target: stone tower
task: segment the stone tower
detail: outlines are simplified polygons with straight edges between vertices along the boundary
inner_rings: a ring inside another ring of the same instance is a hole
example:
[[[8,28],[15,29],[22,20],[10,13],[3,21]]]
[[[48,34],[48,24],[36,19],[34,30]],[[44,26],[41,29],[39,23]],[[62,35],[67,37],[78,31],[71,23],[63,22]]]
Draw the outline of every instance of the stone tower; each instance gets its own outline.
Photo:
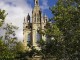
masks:
[[[24,48],[26,49],[27,48],[27,44],[31,44],[33,46],[37,49],[38,48],[38,44],[37,41],[42,40],[40,39],[46,40],[46,36],[43,35],[39,33],[40,29],[42,31],[44,31],[46,24],[48,20],[47,16],[45,16],[47,15],[43,16],[41,10],[39,6],[39,1],[38,0],[34,0],[35,5],[34,6],[33,10],[32,11],[32,17],[30,17],[29,13],[25,19],[24,17],[23,30],[23,40]]]

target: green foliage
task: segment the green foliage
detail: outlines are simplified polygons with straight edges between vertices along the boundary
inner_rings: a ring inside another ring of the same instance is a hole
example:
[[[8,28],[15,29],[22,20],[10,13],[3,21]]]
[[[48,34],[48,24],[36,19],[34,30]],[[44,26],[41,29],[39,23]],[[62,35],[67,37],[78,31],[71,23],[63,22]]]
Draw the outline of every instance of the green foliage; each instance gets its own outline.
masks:
[[[14,51],[14,47],[11,48],[11,46],[15,46],[11,44],[14,44],[16,42],[15,31],[15,30],[18,28],[12,25],[8,24],[7,24],[5,28],[4,27],[5,32],[5,40],[3,40],[3,38],[4,36],[0,37],[0,60],[14,60],[15,56],[16,56],[16,52]],[[5,14],[5,10],[1,10],[0,8],[0,27],[1,27],[3,23],[7,14]],[[1,29],[2,29],[3,28],[1,28]]]
[[[15,46],[17,41],[16,42],[17,39],[15,35],[15,30],[17,29],[19,29],[11,24],[7,24],[5,28],[4,27],[5,33],[5,40],[2,40],[3,37],[0,38],[0,58],[1,60],[5,59],[6,60],[10,60],[8,59],[14,60],[14,59],[16,55],[16,51],[13,50],[15,50]]]
[[[25,51],[24,52],[24,47],[22,43],[23,42],[17,42],[16,44],[16,48],[15,46],[16,50],[14,51],[19,52],[20,52],[24,53]]]
[[[1,27],[3,23],[6,16],[5,11],[6,10],[1,10],[0,8],[0,27]]]
[[[41,53],[33,47],[30,47],[28,51],[26,50],[24,50],[24,46],[22,42],[17,42],[14,50],[15,50],[16,54],[15,59],[18,60],[28,60],[28,58],[32,58],[33,56],[38,55]]]
[[[7,46],[6,46],[2,40],[0,40],[0,58],[1,60],[5,59],[5,60],[9,59],[13,59],[15,57],[14,54],[15,56],[14,52],[9,50]],[[12,54],[12,52],[13,52],[13,53]]]
[[[55,23],[59,29],[62,33],[63,47],[64,45],[63,49],[63,53],[64,51],[63,56],[63,57],[67,59],[68,57],[69,59],[70,60],[70,59],[73,60],[77,58],[80,59],[79,57],[80,49],[79,51],[80,47],[79,49],[80,45],[79,46],[80,40],[79,42],[80,38],[80,15],[79,17],[80,13],[79,10],[80,12],[80,6],[79,8],[80,2],[79,0],[78,2],[74,0],[59,0],[56,6],[52,8],[52,12],[55,16],[54,17]]]
[[[17,42],[17,38],[15,32],[15,30],[19,29],[17,27],[12,25],[13,24],[8,24],[4,27],[5,33],[5,41],[6,41],[5,45],[6,45],[8,50],[7,51],[9,54],[8,58],[9,56],[10,58],[9,59],[13,58],[11,59],[14,59],[16,55],[15,47]],[[3,54],[6,55],[6,58],[8,54],[7,53]],[[5,48],[5,50],[6,50],[6,49]]]
[[[48,36],[48,40],[47,41],[49,42],[45,42],[47,43],[43,45],[44,49],[41,50],[43,50],[43,54],[47,55],[51,56],[49,55],[55,56],[57,56],[55,57],[59,60],[61,59],[66,60],[64,59],[71,60],[78,60],[76,59],[80,60],[80,56],[79,58],[80,54],[80,43],[79,45],[80,41],[80,1],[78,0],[58,0],[57,4],[51,8],[51,10],[54,16],[52,19],[53,21],[54,19],[54,23],[47,24],[48,26],[47,25],[46,35]],[[51,40],[51,39],[53,36],[55,40]]]
[[[11,25],[13,24],[8,24],[4,27],[5,33],[5,40],[8,42],[7,45],[14,44],[18,41],[15,40],[17,40],[16,33],[15,35],[15,30],[19,29],[18,28],[18,27]]]

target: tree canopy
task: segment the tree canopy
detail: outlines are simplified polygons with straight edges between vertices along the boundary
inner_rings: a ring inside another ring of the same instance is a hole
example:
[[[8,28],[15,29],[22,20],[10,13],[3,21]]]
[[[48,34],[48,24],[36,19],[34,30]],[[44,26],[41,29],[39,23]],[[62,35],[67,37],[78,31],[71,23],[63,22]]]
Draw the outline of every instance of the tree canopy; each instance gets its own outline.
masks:
[[[6,16],[5,11],[6,10],[1,10],[0,8],[0,27],[1,27],[4,21]]]
[[[47,35],[49,36],[48,41],[50,42],[45,42],[47,43],[43,45],[45,49],[42,49],[43,52],[43,50],[46,51],[46,54],[44,53],[45,55],[50,54],[51,55],[56,56],[56,58],[60,60],[61,59],[74,60],[78,59],[78,60],[80,59],[79,55],[80,57],[80,43],[79,45],[80,41],[80,1],[78,0],[58,0],[57,4],[51,8],[52,14],[54,15],[52,19],[53,20],[55,21],[53,23],[48,25],[47,28],[46,35]],[[53,37],[54,37],[54,40],[50,39]]]

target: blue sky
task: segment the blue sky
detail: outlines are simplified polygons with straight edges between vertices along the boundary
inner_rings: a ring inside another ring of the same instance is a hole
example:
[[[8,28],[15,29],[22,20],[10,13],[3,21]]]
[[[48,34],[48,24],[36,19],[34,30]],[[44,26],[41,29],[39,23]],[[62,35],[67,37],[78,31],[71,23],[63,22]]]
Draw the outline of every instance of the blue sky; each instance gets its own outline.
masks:
[[[50,8],[51,7],[55,5],[56,5],[57,1],[58,0],[48,0],[48,4]],[[48,14],[49,19],[50,18],[53,16],[50,10],[48,9],[46,11],[45,9],[47,16]],[[47,14],[47,12],[48,12],[48,13]]]
[[[45,0],[43,1],[44,0],[39,0],[39,5],[42,6],[45,1],[48,1],[46,3],[48,7],[50,7],[54,6],[57,2],[57,0]],[[42,8],[43,12],[44,13],[50,18],[53,17],[53,16],[50,10],[48,8],[43,10]],[[28,3],[31,4],[32,7],[34,7],[34,0],[28,0]]]

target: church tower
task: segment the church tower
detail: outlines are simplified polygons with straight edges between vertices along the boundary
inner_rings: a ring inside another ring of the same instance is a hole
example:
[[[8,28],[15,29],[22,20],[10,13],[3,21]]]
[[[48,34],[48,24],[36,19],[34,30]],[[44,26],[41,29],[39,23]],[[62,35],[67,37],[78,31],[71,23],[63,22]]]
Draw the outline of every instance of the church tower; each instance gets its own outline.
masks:
[[[39,40],[43,39],[43,40],[46,40],[46,36],[43,35],[39,33],[40,30],[44,32],[46,24],[47,23],[48,19],[46,15],[44,16],[42,14],[40,7],[39,7],[39,0],[34,0],[34,3],[35,4],[33,10],[32,10],[32,18],[30,16],[29,13],[26,18],[24,18],[24,23],[23,23],[23,36],[24,38],[23,38],[23,44],[24,44],[24,47],[26,49],[28,44],[31,44],[33,47],[35,47],[36,49],[38,49],[38,43],[37,43]],[[32,19],[32,20],[31,20]]]

